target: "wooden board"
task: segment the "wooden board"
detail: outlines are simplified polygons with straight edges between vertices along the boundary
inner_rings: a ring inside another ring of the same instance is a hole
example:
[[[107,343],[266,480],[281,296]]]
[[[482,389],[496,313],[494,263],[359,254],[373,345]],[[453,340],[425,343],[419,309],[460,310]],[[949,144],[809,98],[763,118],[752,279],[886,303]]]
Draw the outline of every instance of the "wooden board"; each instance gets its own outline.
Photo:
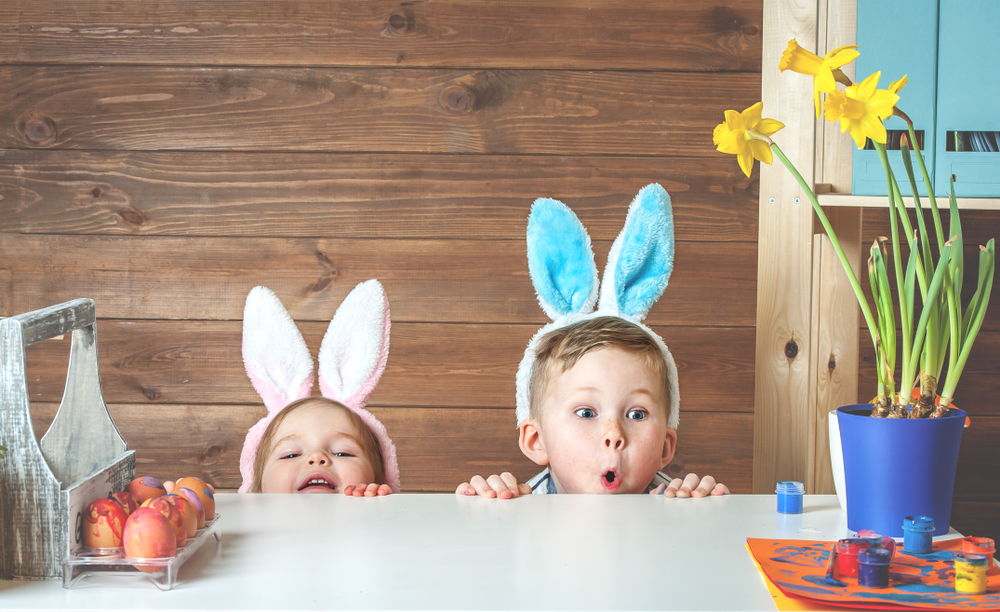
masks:
[[[748,0],[734,0],[704,5],[697,3],[546,1],[493,2],[488,0],[436,2],[286,0],[278,4],[264,0],[229,0],[176,5],[133,2],[59,0],[42,3],[21,2],[19,23],[12,13],[9,40],[17,45],[17,62],[45,62],[227,65],[370,66],[504,67],[708,71],[723,70],[760,71],[761,3]]]
[[[658,181],[671,195],[676,237],[684,241],[757,241],[757,180],[745,177],[731,158],[720,155],[709,159],[631,157],[478,156],[195,152],[105,152],[42,150],[0,150],[0,232],[212,236],[336,236],[342,238],[443,238],[524,240],[527,211],[536,197],[556,197],[571,206],[595,240],[613,240],[623,226],[627,205],[644,185]]]
[[[187,68],[101,66],[78,67],[29,65],[0,67],[0,147],[135,150],[201,149],[236,150],[590,155],[651,155],[718,156],[710,136],[728,108],[747,108],[759,98],[759,76],[751,73],[722,74],[498,70],[367,69]]]
[[[384,407],[371,409],[386,427],[397,448],[404,491],[452,493],[459,484],[474,475],[510,471],[523,481],[541,470],[522,455],[518,447],[513,409],[424,409]],[[136,473],[167,480],[186,475],[202,478],[220,488],[231,489],[240,486],[238,463],[246,431],[263,415],[263,407],[242,405],[162,405],[111,404],[108,408],[131,449],[136,450]],[[750,492],[750,458],[752,454],[752,414],[691,413],[679,437],[678,452],[671,469],[714,475],[735,493]],[[42,433],[54,415],[56,404],[34,403],[32,416],[36,433]]]
[[[524,241],[359,240],[341,239],[118,237],[0,234],[0,261],[13,272],[13,311],[24,312],[79,297],[94,298],[99,318],[148,319],[242,320],[245,296],[254,285],[266,285],[277,293],[295,320],[329,320],[344,297],[358,282],[377,277],[387,289],[394,321],[513,323],[546,323],[528,277]],[[646,320],[651,324],[752,326],[755,280],[753,243],[701,243],[678,245],[672,282]],[[598,269],[602,271],[611,242],[594,241]]]
[[[969,502],[955,501],[952,507],[951,522],[953,527],[961,533],[971,536],[988,537],[995,541],[1000,541],[1000,522],[996,521],[1000,513],[1000,502]]]
[[[242,322],[162,321],[101,321],[98,328],[103,393],[107,401],[120,404],[159,403],[179,404],[260,402],[244,371],[241,353]],[[474,325],[419,323],[393,323],[391,334],[389,361],[381,382],[370,400],[371,405],[435,407],[513,407],[515,373],[529,339],[538,330],[536,325]],[[752,328],[657,327],[653,328],[665,339],[675,356],[680,376],[682,424],[688,411],[752,412],[752,397],[754,332]],[[69,336],[31,346],[27,351],[28,390],[31,401],[57,402],[61,396],[69,347]],[[315,359],[328,323],[303,321],[299,326]]]

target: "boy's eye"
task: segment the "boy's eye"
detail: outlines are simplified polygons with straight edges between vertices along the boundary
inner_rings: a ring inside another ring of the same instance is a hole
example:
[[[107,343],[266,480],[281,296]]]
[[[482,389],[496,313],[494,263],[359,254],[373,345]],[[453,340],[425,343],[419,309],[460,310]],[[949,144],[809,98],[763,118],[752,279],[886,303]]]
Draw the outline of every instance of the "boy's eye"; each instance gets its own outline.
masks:
[[[576,415],[582,418],[588,419],[596,417],[596,412],[590,408],[580,408],[575,411]]]
[[[642,410],[636,409],[632,409],[627,412],[627,418],[635,420],[642,420],[646,417],[646,413]]]

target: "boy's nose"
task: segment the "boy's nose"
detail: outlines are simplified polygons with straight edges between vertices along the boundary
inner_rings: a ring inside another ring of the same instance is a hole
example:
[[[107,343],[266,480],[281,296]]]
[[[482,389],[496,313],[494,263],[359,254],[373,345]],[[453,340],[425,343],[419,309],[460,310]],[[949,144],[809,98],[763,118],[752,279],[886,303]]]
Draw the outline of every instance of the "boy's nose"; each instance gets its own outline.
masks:
[[[604,443],[607,448],[614,450],[621,450],[625,444],[625,439],[617,420],[611,422],[606,426],[604,434]]]
[[[319,450],[316,450],[311,452],[308,456],[308,461],[309,465],[315,465],[326,466],[330,464],[330,460],[324,452]]]

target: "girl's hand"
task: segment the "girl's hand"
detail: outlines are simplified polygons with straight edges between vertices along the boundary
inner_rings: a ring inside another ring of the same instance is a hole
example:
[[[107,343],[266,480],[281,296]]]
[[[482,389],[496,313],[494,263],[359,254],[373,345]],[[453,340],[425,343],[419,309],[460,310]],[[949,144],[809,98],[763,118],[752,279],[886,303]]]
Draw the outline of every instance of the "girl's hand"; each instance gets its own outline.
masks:
[[[485,479],[478,475],[474,476],[471,481],[460,484],[456,490],[456,495],[473,496],[477,495],[488,498],[510,499],[523,495],[531,494],[531,488],[526,484],[518,484],[515,477],[510,472],[505,472],[500,475],[492,475]]]
[[[356,497],[366,497],[385,496],[391,494],[391,488],[385,483],[380,485],[375,483],[369,484],[362,483],[355,485],[347,485],[344,489],[344,495]]]
[[[728,487],[721,483],[717,483],[713,477],[709,476],[700,479],[696,474],[690,473],[682,480],[678,478],[673,479],[669,485],[662,484],[649,493],[653,495],[662,495],[666,497],[679,498],[714,496],[730,494]]]

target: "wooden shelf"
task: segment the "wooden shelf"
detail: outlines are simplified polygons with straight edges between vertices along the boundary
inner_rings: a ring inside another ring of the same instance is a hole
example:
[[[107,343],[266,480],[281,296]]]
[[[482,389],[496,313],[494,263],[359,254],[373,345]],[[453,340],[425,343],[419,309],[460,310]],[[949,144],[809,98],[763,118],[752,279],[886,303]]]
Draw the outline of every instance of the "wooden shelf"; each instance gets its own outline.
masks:
[[[857,196],[849,194],[835,194],[829,193],[817,195],[819,203],[825,207],[885,208],[887,204],[887,196]],[[1000,210],[1000,198],[957,198],[958,205],[960,210]],[[937,197],[938,209],[948,209],[948,197]],[[904,197],[903,201],[908,208],[913,208],[913,197]],[[929,209],[930,205],[927,198],[921,197],[922,208]]]

